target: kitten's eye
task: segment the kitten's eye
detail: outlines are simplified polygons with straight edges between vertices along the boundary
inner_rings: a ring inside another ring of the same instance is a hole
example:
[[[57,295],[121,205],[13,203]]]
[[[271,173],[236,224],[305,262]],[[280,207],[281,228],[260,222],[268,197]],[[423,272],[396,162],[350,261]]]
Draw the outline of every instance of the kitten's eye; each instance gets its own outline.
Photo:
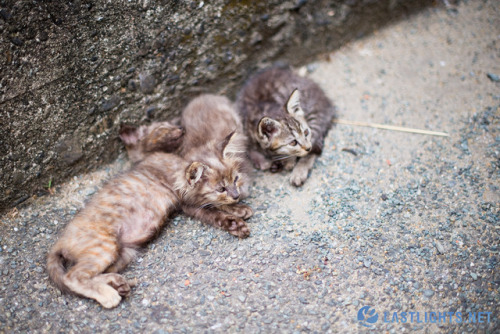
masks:
[[[239,176],[236,176],[234,180],[234,184],[235,183],[239,180]]]
[[[221,186],[222,187],[217,188],[217,192],[222,193],[226,191],[226,188]]]
[[[309,136],[310,132],[307,128],[304,133],[306,137]]]
[[[296,146],[298,144],[297,140],[293,140],[292,143],[291,141],[289,145],[294,146]]]

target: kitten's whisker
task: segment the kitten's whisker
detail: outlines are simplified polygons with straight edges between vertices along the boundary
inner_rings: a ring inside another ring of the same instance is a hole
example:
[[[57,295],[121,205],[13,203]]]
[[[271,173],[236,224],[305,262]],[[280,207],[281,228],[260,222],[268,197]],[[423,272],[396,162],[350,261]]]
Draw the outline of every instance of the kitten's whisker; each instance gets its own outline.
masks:
[[[274,161],[284,160],[293,157],[290,155],[287,155],[283,156],[277,156],[272,158],[273,162]]]
[[[205,209],[209,209],[213,207],[214,205],[211,203],[207,203],[203,204],[197,208],[196,207],[195,215],[196,215],[201,211]]]
[[[214,205],[211,203],[207,203],[202,205],[201,204],[200,209],[202,208],[209,209],[207,208],[212,208]]]

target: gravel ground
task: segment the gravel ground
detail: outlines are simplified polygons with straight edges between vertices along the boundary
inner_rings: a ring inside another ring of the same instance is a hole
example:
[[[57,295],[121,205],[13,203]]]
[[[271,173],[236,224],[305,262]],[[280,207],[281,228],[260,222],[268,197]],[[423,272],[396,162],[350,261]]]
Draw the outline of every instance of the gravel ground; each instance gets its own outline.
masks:
[[[165,332],[324,333],[377,331],[390,332],[500,332],[499,208],[500,6],[494,1],[467,1],[453,8],[430,8],[407,21],[394,24],[300,69],[319,83],[338,106],[340,118],[449,132],[450,137],[445,138],[341,125],[337,125],[328,135],[324,152],[304,187],[298,190],[289,185],[286,174],[256,173],[251,197],[247,201],[257,212],[249,221],[253,235],[245,241],[181,216],[173,219],[154,242],[124,271],[125,276],[139,280],[130,297],[113,310],[103,310],[96,302],[60,293],[49,281],[45,269],[45,258],[58,233],[106,179],[129,166],[123,158],[93,174],[83,175],[52,189],[50,194],[31,200],[0,218],[0,332]],[[465,321],[469,312],[492,312],[488,321],[484,313],[480,323],[440,322],[394,321],[393,312],[419,312],[421,320],[428,312],[461,312]],[[379,319],[367,329],[356,319],[361,306],[373,306]]]

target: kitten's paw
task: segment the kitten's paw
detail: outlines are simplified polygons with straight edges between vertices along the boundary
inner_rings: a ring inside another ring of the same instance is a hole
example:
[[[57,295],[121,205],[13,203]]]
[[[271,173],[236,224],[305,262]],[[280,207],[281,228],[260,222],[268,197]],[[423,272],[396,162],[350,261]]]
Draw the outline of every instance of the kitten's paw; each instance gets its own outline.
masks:
[[[235,210],[233,214],[245,220],[249,218],[254,214],[253,209],[249,206],[242,204],[235,204],[234,206],[236,210]]]
[[[270,170],[272,173],[276,173],[281,171],[283,168],[283,164],[280,162],[273,162],[270,168]]]
[[[263,170],[267,170],[272,167],[271,166],[271,162],[266,159],[263,155],[255,151],[251,151],[249,154],[249,157],[253,164],[256,169]]]
[[[298,187],[303,185],[307,179],[308,175],[308,170],[306,169],[300,169],[295,168],[292,173],[290,177],[290,183],[295,186]]]
[[[267,170],[271,168],[272,168],[272,166],[270,162],[266,161],[261,161],[257,162],[253,161],[254,166],[256,169],[263,170]]]
[[[120,296],[128,296],[130,293],[131,289],[129,284],[127,280],[122,276],[118,274],[110,273],[111,274],[106,274],[106,277],[108,281],[108,284],[112,287],[118,292]]]
[[[249,206],[242,204],[232,204],[234,205],[230,205],[221,207],[222,210],[230,214],[246,220],[246,219],[250,218],[253,214],[253,210]]]
[[[295,167],[297,159],[294,157],[286,159],[283,163],[283,167],[286,171],[290,171],[291,170]]]
[[[224,228],[231,234],[240,238],[245,238],[249,236],[250,235],[250,231],[247,226],[245,222],[245,221],[240,218],[232,216],[229,216],[225,218],[224,224]]]
[[[121,300],[122,298],[118,292],[117,290],[116,290],[112,287],[105,284],[101,286],[100,293],[95,299],[98,302],[105,308],[113,308],[117,306]]]

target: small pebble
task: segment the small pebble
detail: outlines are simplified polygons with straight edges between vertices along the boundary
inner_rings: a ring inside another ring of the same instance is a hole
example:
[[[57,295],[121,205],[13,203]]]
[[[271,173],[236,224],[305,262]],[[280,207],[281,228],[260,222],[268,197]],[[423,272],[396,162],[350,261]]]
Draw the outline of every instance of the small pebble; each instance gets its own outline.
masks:
[[[442,244],[437,240],[435,242],[435,246],[438,252],[438,253],[443,254],[445,253],[445,250]]]
[[[490,72],[491,73],[487,73],[487,76],[491,81],[496,82],[500,82],[500,78],[499,76],[495,74]]]
[[[149,94],[153,93],[156,85],[156,81],[154,76],[148,74],[142,73],[139,74],[140,84],[140,88],[143,94]]]
[[[434,291],[432,290],[427,289],[423,291],[423,294],[424,296],[429,298],[433,296],[434,295]]]

